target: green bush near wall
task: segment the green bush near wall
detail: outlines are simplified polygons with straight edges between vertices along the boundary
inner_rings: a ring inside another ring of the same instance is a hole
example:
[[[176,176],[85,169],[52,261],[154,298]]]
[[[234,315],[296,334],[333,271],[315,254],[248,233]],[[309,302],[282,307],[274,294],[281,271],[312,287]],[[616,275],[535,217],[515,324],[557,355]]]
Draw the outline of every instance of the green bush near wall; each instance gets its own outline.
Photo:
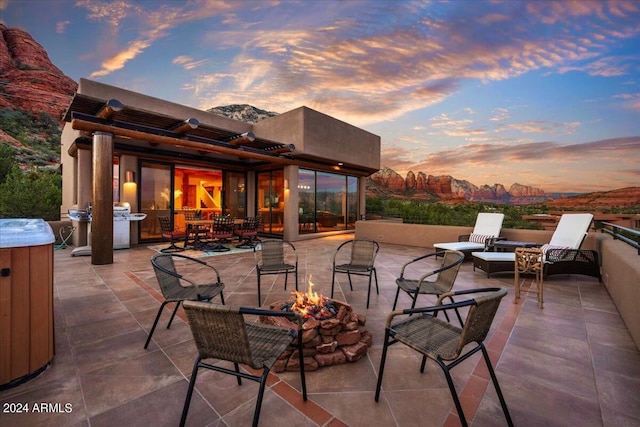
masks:
[[[35,170],[24,172],[18,167],[14,150],[6,144],[0,144],[0,218],[41,218],[48,221],[60,219],[61,193],[62,183],[61,176],[52,170]]]

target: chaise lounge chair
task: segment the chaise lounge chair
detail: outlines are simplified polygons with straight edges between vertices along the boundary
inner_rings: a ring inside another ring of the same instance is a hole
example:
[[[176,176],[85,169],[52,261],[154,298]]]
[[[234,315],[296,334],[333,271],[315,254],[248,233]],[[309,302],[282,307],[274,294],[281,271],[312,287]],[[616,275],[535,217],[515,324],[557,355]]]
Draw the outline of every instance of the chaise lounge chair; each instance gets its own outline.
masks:
[[[503,213],[479,213],[473,230],[471,234],[459,236],[458,242],[441,243],[437,243],[433,245],[436,251],[440,251],[453,250],[463,252],[468,260],[472,252],[481,251],[486,251],[491,244],[499,237],[504,217]]]
[[[582,274],[600,278],[598,255],[596,251],[588,250],[579,250],[587,234],[593,218],[593,214],[563,214],[549,243],[541,246],[544,264],[544,275],[561,274]],[[492,273],[504,271],[514,271],[515,252],[473,252],[474,271],[476,267],[486,272],[488,276]]]

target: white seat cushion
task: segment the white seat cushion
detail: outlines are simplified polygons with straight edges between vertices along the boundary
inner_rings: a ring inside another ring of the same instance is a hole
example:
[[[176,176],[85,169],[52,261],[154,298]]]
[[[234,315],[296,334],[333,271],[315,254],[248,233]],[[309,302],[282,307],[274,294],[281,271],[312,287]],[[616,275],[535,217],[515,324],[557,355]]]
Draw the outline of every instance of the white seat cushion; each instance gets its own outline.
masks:
[[[515,252],[472,252],[472,256],[483,260],[488,262],[497,261],[510,261],[515,262]]]
[[[434,244],[434,248],[441,250],[452,250],[463,251],[484,250],[484,244],[472,242],[452,242],[448,243],[440,243]]]

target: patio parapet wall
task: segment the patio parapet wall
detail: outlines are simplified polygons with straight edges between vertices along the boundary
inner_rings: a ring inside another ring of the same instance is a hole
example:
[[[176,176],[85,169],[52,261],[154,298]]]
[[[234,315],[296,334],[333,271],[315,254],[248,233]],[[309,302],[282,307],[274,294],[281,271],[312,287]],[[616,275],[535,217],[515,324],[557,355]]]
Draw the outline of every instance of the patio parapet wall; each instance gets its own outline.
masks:
[[[636,345],[640,350],[640,312],[637,308],[640,301],[640,258],[634,248],[603,233],[590,232],[582,245],[582,249],[596,250],[599,254],[603,282],[614,302]],[[370,220],[356,222],[356,237],[372,239],[384,243],[422,247],[432,250],[435,243],[442,242],[453,242],[458,240],[458,236],[471,233],[472,227],[445,226],[435,225],[406,224],[396,221]],[[533,242],[542,244],[550,242],[553,231],[547,230],[503,229],[500,235],[510,240]]]
[[[602,238],[598,250],[602,260],[602,272],[603,282],[617,307],[636,345],[640,350],[640,311],[637,307],[640,303],[640,258],[635,248],[619,240],[615,240],[607,235]]]

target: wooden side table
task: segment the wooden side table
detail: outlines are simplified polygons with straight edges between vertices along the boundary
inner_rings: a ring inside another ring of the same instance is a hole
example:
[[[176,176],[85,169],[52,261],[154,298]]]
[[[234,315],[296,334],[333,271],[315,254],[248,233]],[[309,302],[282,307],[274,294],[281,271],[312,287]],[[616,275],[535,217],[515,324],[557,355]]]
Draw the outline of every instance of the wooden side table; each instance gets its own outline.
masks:
[[[514,303],[517,303],[520,297],[521,286],[524,282],[524,279],[521,283],[520,276],[522,274],[532,274],[535,276],[536,286],[537,287],[536,291],[528,290],[525,292],[533,292],[538,294],[538,300],[539,308],[543,309],[543,267],[544,269],[543,253],[540,248],[524,248],[520,247],[515,249],[515,271],[514,282],[515,296]]]

